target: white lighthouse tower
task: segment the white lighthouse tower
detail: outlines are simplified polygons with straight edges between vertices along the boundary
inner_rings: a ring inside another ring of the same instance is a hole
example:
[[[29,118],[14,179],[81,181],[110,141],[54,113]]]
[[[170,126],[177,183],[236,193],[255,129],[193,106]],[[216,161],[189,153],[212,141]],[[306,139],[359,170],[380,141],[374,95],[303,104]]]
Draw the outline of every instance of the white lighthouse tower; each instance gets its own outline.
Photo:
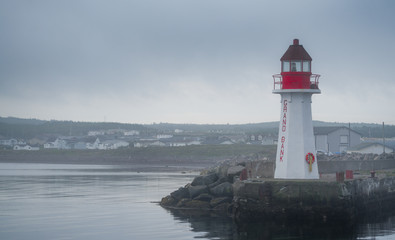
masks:
[[[317,94],[321,93],[318,87],[318,83],[319,75],[311,73],[311,63],[312,59],[305,49],[299,43],[299,39],[294,39],[292,44],[281,58],[281,74],[273,75],[274,81],[274,87],[273,94],[281,94],[281,111],[275,173],[273,177],[283,179],[319,179],[318,167],[317,163],[312,121],[311,102],[312,94]]]

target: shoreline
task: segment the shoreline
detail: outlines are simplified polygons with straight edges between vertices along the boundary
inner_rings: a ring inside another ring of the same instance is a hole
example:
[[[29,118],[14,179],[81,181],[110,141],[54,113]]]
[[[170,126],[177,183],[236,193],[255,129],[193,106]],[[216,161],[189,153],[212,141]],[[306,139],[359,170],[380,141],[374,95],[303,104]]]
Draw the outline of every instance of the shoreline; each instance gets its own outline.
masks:
[[[36,163],[59,164],[75,164],[98,165],[121,165],[139,171],[144,171],[148,170],[157,171],[174,171],[203,170],[217,166],[225,161],[241,159],[261,159],[266,158],[273,159],[275,155],[276,146],[238,145],[195,145],[190,146],[165,148],[159,147],[135,148],[125,148],[114,150],[57,150],[53,149],[49,150],[29,151],[0,150],[0,163]]]
[[[127,171],[144,172],[200,172],[204,170],[215,166],[224,161],[228,160],[228,158],[197,159],[173,158],[169,158],[165,156],[162,158],[158,157],[141,159],[135,159],[125,156],[114,156],[97,153],[83,154],[70,154],[66,155],[57,153],[52,153],[16,154],[12,152],[0,152],[0,163],[41,164],[48,164],[93,165],[98,165],[119,166]]]
[[[113,164],[107,163],[109,164],[85,163],[72,163],[66,162],[68,163],[55,162],[57,163],[51,162],[29,162],[15,161],[17,162],[0,161],[0,165],[3,164],[20,164],[49,165],[56,165],[93,166],[101,166],[114,167],[111,169],[116,169],[117,171],[122,172],[151,173],[149,172],[155,173],[159,172],[166,173],[180,173],[185,174],[194,173],[198,174],[210,167],[200,166],[185,165],[179,166],[167,166],[159,165],[127,164]]]

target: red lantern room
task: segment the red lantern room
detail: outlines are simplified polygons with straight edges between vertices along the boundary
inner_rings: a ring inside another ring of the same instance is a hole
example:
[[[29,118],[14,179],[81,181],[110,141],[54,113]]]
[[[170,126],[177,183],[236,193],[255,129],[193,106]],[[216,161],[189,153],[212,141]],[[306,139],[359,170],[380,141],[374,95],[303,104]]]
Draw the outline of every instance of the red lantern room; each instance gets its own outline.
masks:
[[[311,73],[311,63],[312,59],[305,49],[304,49],[303,45],[299,45],[299,39],[293,39],[293,45],[290,45],[288,49],[281,58],[281,74],[274,75],[274,89],[276,89],[276,85],[280,85],[280,89],[318,89],[318,81],[319,75]]]

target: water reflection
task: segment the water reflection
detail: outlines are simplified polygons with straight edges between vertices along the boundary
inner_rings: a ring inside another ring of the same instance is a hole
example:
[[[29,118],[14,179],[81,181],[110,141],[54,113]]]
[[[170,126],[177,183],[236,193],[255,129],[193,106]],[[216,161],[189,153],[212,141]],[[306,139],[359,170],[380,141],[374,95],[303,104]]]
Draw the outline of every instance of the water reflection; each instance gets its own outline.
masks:
[[[173,215],[174,219],[178,221],[188,222],[190,224],[191,230],[195,232],[202,233],[202,238],[213,239],[237,239],[237,226],[230,217],[223,216],[214,212],[210,211],[190,210],[176,210],[172,209],[167,211]]]
[[[240,240],[277,239],[395,239],[395,217],[377,218],[368,218],[355,225],[340,224],[336,225],[304,224],[297,222],[291,224],[267,222],[241,223],[236,224],[231,218],[221,216],[213,212],[168,211],[162,208],[154,202],[178,188],[190,182],[197,173],[181,174],[183,173],[145,172],[139,173],[130,168],[123,166],[101,166],[34,164],[0,164],[0,239],[153,239],[225,239]]]
[[[371,216],[364,219],[361,223],[357,225],[357,230],[358,238],[361,239],[395,239],[395,217],[392,211],[391,213],[389,213],[393,216]]]
[[[176,187],[191,181],[195,174],[167,173],[139,173],[135,171],[126,170],[121,166],[93,166],[71,165],[31,164],[0,164],[0,239],[134,239],[190,239],[200,234],[189,230],[187,222],[174,222],[168,213],[153,202],[158,200]]]
[[[292,222],[276,222],[267,221],[261,222],[235,223],[232,218],[218,215],[214,212],[202,211],[168,210],[169,213],[173,215],[174,219],[190,223],[191,230],[200,233],[204,233],[203,237],[210,239],[237,240],[254,240],[277,239],[338,239],[343,240],[366,239],[395,239],[395,217],[391,216],[371,218],[372,216],[362,219],[358,222],[353,224],[349,223],[327,224],[311,222],[302,222],[298,221]]]

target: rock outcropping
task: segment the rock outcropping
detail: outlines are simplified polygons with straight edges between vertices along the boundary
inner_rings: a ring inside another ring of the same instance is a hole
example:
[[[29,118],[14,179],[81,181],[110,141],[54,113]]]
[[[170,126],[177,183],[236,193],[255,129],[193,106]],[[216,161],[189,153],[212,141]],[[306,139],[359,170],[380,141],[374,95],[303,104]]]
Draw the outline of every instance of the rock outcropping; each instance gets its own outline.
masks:
[[[160,205],[166,208],[179,209],[193,209],[216,210],[226,212],[231,211],[230,207],[233,199],[233,185],[237,179],[260,178],[262,177],[269,178],[273,177],[273,163],[266,158],[259,160],[242,161],[246,159],[236,159],[222,163],[221,165],[203,172],[202,175],[195,177],[192,182],[183,187],[181,187],[161,200]]]
[[[240,165],[222,164],[221,166],[208,171],[203,175],[195,177],[193,181],[185,186],[180,188],[161,200],[160,205],[166,208],[187,209],[216,210],[224,212],[228,212],[233,198],[233,184],[235,180],[239,178],[240,174],[247,171],[245,165],[241,164]]]

